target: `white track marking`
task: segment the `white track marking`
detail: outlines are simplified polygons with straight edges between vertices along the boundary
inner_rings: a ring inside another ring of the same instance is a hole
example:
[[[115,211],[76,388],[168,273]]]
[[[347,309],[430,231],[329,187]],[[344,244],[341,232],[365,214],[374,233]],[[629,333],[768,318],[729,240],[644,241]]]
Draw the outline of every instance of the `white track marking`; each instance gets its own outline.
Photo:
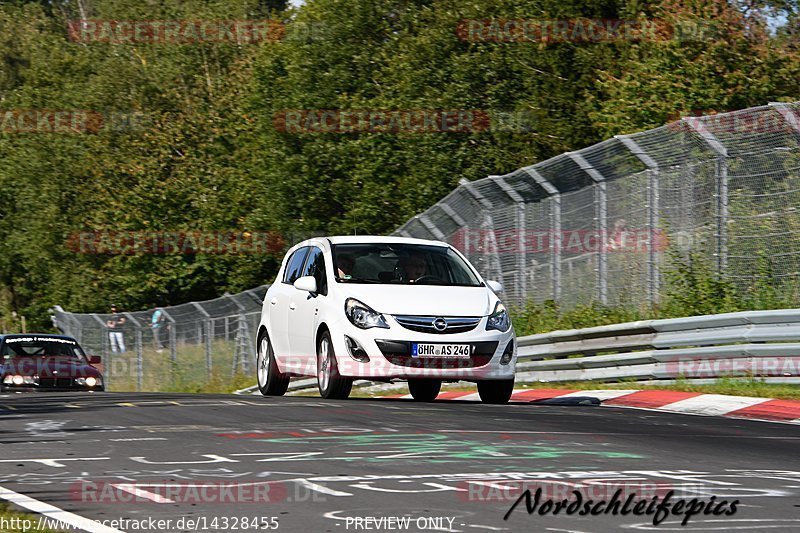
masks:
[[[638,392],[638,390],[582,390],[555,397],[554,399],[559,399],[573,397],[587,397],[596,398],[601,401],[613,399],[623,396]]]
[[[176,503],[170,499],[153,492],[148,491],[141,488],[135,484],[112,484],[111,486],[115,488],[134,495],[138,497],[144,498],[160,504],[169,503]]]
[[[17,462],[37,462],[47,466],[59,468],[64,468],[66,465],[60,463],[67,461],[92,461],[109,460],[109,457],[100,457],[98,458],[68,458],[50,459],[46,458],[38,459],[0,459],[0,463]]]
[[[687,413],[705,415],[724,415],[734,411],[763,403],[770,400],[761,398],[707,394],[703,395],[689,398],[665,405],[661,406],[658,410],[682,413]]]
[[[120,530],[105,526],[95,521],[73,513],[66,511],[54,506],[19,493],[10,490],[0,486],[0,498],[13,504],[44,516],[52,520],[68,524],[78,529],[92,533],[125,533]]]
[[[298,484],[304,487],[317,492],[334,496],[352,496],[352,494],[347,492],[340,491],[314,483],[305,479],[295,479],[294,481]]]

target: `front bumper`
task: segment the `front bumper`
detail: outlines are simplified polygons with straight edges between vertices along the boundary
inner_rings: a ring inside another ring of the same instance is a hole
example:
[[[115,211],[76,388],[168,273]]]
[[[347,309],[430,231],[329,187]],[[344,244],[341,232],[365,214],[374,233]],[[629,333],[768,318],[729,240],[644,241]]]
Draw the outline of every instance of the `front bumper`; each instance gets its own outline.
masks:
[[[363,379],[396,379],[423,378],[470,381],[511,379],[514,375],[517,353],[513,327],[504,332],[486,330],[486,317],[482,318],[475,328],[467,332],[450,334],[439,334],[423,333],[404,328],[390,315],[384,315],[390,328],[358,329],[345,319],[330,327],[340,375]],[[412,343],[449,344],[467,344],[471,347],[469,357],[418,356],[412,353]],[[367,355],[370,361],[360,361],[351,355],[345,335],[357,342]],[[513,353],[506,364],[500,361],[507,348]]]
[[[5,383],[0,383],[0,392],[85,392],[104,391],[104,384],[99,384],[92,386],[77,383],[75,378],[38,378],[38,382],[33,384],[29,383],[20,385]]]

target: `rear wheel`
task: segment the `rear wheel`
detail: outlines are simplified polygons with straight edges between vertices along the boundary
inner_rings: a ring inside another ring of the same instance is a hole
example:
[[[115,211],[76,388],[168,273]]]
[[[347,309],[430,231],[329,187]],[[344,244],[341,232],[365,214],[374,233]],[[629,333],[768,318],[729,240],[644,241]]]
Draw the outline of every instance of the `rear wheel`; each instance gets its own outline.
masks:
[[[275,358],[274,352],[267,334],[265,332],[259,340],[257,355],[257,375],[258,387],[262,395],[267,396],[283,396],[287,390],[289,382],[289,377],[279,372]]]
[[[483,403],[494,404],[507,404],[513,392],[515,380],[513,378],[509,380],[490,380],[480,381],[477,383],[478,393]]]
[[[350,395],[353,379],[342,377],[339,373],[335,355],[329,332],[325,331],[320,338],[317,351],[317,367],[318,387],[321,396],[326,399],[346,399]]]
[[[439,394],[441,387],[441,380],[431,379],[409,379],[408,382],[409,391],[414,400],[422,402],[432,402]]]

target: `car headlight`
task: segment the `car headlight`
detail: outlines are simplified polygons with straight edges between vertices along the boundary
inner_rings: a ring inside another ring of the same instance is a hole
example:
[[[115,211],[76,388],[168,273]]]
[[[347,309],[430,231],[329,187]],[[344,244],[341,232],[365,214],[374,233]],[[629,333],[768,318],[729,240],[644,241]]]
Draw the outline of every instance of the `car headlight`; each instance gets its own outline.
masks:
[[[498,301],[492,314],[488,318],[486,326],[486,330],[497,330],[503,332],[507,331],[511,325],[510,319],[506,307],[499,301]]]
[[[382,328],[390,328],[383,315],[375,311],[365,304],[353,298],[348,298],[345,303],[345,314],[352,324],[361,329],[367,329],[375,327]]]
[[[39,380],[38,376],[7,375],[3,379],[3,384],[8,385],[15,385],[19,386],[24,385],[39,385]]]
[[[81,386],[86,386],[90,387],[101,386],[102,384],[102,378],[98,377],[88,376],[90,377],[82,377],[76,378],[76,383]]]

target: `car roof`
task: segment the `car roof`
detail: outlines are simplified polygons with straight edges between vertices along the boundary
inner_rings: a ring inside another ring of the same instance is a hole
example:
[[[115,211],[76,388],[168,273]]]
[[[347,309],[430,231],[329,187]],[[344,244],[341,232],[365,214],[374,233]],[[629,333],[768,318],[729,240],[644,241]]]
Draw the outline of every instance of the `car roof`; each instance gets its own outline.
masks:
[[[5,334],[0,334],[0,342],[6,338],[34,337],[41,338],[52,338],[69,340],[77,342],[73,337],[68,336],[59,334],[37,333],[14,333],[12,334],[9,333]]]
[[[332,244],[360,244],[383,243],[412,244],[442,246],[449,246],[448,243],[440,241],[406,237],[392,236],[365,235],[359,236],[341,236],[318,237],[317,239],[327,239]]]

